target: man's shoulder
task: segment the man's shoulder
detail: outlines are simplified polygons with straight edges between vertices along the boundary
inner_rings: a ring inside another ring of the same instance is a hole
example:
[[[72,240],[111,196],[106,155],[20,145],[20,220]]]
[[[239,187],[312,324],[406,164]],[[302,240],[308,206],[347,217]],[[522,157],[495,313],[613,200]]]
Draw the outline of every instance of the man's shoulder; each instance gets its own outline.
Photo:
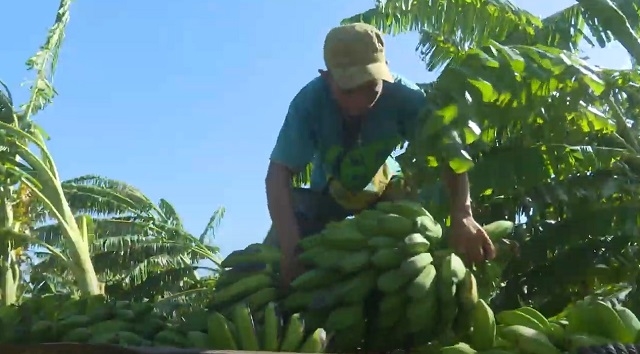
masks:
[[[293,100],[306,106],[321,105],[326,98],[328,93],[328,89],[325,81],[319,76],[311,80],[301,88]]]
[[[392,73],[395,81],[384,84],[388,86],[383,90],[387,92],[386,97],[387,103],[394,107],[399,106],[406,106],[409,108],[416,106],[422,107],[424,103],[425,95],[424,91],[414,82],[398,74]]]
[[[401,92],[405,92],[416,91],[423,93],[422,89],[414,82],[401,75],[396,73],[392,73],[394,81],[391,85],[392,87]]]

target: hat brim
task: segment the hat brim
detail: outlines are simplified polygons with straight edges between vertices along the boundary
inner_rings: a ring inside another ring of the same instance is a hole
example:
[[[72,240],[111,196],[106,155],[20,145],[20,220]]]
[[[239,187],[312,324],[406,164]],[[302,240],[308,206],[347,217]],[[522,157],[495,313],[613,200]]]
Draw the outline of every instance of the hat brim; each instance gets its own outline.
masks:
[[[382,80],[390,82],[394,81],[393,77],[387,64],[383,62],[370,64],[365,66],[361,66],[346,68],[331,69],[331,74],[337,85],[342,89],[349,90],[357,87],[367,82],[374,80]]]

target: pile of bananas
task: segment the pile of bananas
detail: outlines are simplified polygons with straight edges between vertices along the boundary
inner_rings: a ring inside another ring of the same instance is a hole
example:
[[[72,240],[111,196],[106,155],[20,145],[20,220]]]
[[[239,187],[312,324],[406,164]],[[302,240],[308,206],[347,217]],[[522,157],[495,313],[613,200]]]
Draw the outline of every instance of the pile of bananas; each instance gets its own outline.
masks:
[[[301,240],[300,245],[304,251],[298,258],[308,269],[292,283],[293,292],[282,301],[283,307],[290,312],[302,312],[309,326],[323,327],[333,335],[330,350],[344,352],[360,349],[383,351],[401,348],[416,348],[434,340],[453,341],[457,334],[469,327],[469,319],[478,295],[474,276],[454,253],[441,247],[442,228],[427,211],[418,204],[406,201],[380,202],[375,209],[364,211],[353,218],[330,224],[320,233]],[[513,223],[499,222],[486,229],[499,238],[513,229]]]
[[[252,312],[256,321],[261,319],[268,303],[279,300],[280,294],[278,283],[278,266],[280,259],[280,251],[272,246],[261,244],[251,244],[244,249],[233,251],[221,262],[221,272],[216,282],[216,286],[211,300],[208,305],[209,310],[220,312],[227,316],[239,304],[246,304]]]
[[[277,304],[272,302],[265,306],[263,321],[256,323],[248,306],[244,304],[235,305],[227,318],[218,312],[194,311],[178,318],[169,318],[157,312],[151,303],[132,303],[124,301],[113,302],[105,300],[104,296],[95,296],[77,299],[67,295],[49,295],[30,299],[17,306],[0,307],[0,344],[28,344],[66,342],[128,346],[149,346],[224,350],[281,351],[307,353],[323,353],[328,335],[321,329],[306,330],[300,313],[285,317],[277,311]]]
[[[0,343],[25,344],[56,342],[96,343],[141,346],[157,344],[174,345],[181,343],[180,339],[185,337],[177,329],[167,322],[167,318],[154,310],[152,303],[131,303],[127,301],[106,301],[104,296],[99,295],[77,299],[68,295],[55,294],[41,297],[33,297],[17,306],[0,307]]]
[[[302,313],[307,329],[325,328],[331,335],[331,351],[345,351],[357,349],[384,350],[417,346],[428,342],[437,337],[452,340],[456,333],[467,327],[471,301],[478,297],[474,276],[454,253],[442,247],[443,229],[420,204],[407,201],[379,202],[374,209],[364,211],[352,218],[330,223],[318,234],[307,237],[300,241],[301,253],[299,258],[307,270],[293,282],[291,292],[283,293],[278,286],[278,266],[281,255],[277,248],[262,244],[252,244],[227,256],[221,264],[222,270],[208,308],[229,317],[239,303],[248,305],[255,321],[262,323],[267,304],[277,301],[287,313]],[[513,222],[499,221],[484,227],[494,240],[502,239],[513,230]]]
[[[265,351],[276,351],[306,353],[323,353],[327,342],[327,336],[324,330],[320,328],[310,331],[306,329],[301,315],[296,313],[288,317],[285,324],[277,310],[277,303],[269,302],[264,309],[263,319],[258,326],[254,321],[247,305],[236,305],[231,312],[230,320],[218,312],[213,312],[209,318],[209,345],[203,345],[199,347],[204,349],[227,350]]]
[[[640,320],[628,309],[622,306],[615,306],[594,298],[588,298],[570,305],[561,314],[548,319],[536,310],[530,307],[504,311],[495,315],[486,303],[482,300],[477,301],[473,307],[471,319],[471,329],[463,335],[464,341],[439,349],[441,354],[470,354],[474,353],[487,354],[556,354],[565,353],[588,354],[623,354],[640,352],[639,348],[633,344],[639,340],[640,328]]]

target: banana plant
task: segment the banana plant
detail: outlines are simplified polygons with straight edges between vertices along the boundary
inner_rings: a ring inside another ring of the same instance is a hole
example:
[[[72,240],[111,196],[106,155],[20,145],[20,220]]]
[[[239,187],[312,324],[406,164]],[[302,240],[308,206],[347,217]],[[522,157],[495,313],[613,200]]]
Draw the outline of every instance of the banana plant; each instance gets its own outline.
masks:
[[[602,285],[636,282],[638,251],[637,194],[640,184],[640,151],[638,141],[637,84],[640,80],[638,70],[610,70],[590,65],[580,57],[579,44],[604,45],[619,40],[636,63],[640,54],[640,17],[635,0],[578,0],[576,4],[543,19],[538,19],[507,1],[421,0],[378,0],[373,8],[343,21],[348,23],[361,21],[373,24],[388,34],[416,31],[420,34],[417,48],[429,70],[443,69],[438,79],[424,88],[428,97],[421,127],[404,154],[400,156],[411,180],[424,187],[425,206],[444,223],[447,217],[446,197],[432,168],[447,161],[453,170],[469,171],[475,219],[482,223],[527,216],[512,236],[520,245],[521,254],[509,262],[502,275],[500,296],[491,304],[497,308],[511,308],[531,303],[547,314],[556,313],[574,298],[580,298]],[[458,132],[458,140],[448,138],[450,129]],[[630,253],[621,259],[625,249]]]
[[[9,182],[2,185],[5,210],[9,209],[10,201],[6,199],[18,183],[24,184],[47,210],[49,215],[60,224],[65,238],[69,256],[65,260],[72,272],[81,292],[85,294],[97,294],[102,292],[90,257],[88,237],[85,229],[79,227],[63,192],[59,175],[53,159],[46,146],[47,134],[32,121],[32,117],[52,101],[56,93],[51,83],[51,78],[55,69],[69,15],[71,0],[60,0],[55,20],[44,43],[35,55],[27,61],[27,69],[35,71],[36,77],[30,88],[30,97],[27,103],[21,106],[19,110],[14,110],[10,94],[3,95],[5,99],[0,110],[0,144],[2,151],[0,158],[0,174]],[[10,225],[13,221],[5,217],[4,225]],[[34,146],[33,151],[29,146]]]

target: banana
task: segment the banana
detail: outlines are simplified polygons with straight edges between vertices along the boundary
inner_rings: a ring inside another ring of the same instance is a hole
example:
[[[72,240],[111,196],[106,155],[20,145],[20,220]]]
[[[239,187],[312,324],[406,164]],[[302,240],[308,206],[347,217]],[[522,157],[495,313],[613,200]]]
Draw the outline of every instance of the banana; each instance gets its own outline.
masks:
[[[608,344],[610,341],[609,339],[598,336],[590,335],[569,335],[566,339],[566,347],[571,351],[575,351],[580,348],[595,346],[600,346]]]
[[[422,271],[413,281],[411,281],[407,289],[407,293],[410,297],[414,299],[418,299],[424,296],[429,292],[431,288],[435,286],[436,270],[435,266],[429,263]]]
[[[463,311],[472,311],[479,298],[478,293],[477,285],[475,277],[471,271],[467,271],[464,277],[458,285],[457,294],[458,299],[460,306]]]
[[[625,307],[619,305],[615,310],[624,324],[630,336],[633,336],[633,338],[637,338],[640,331],[640,321],[637,317],[632,311]],[[636,341],[638,340],[633,340]]]
[[[418,276],[425,268],[433,262],[433,257],[428,253],[422,253],[407,259],[400,264],[400,270],[406,274],[410,278],[414,278]]]
[[[264,288],[248,296],[241,301],[248,305],[251,311],[257,311],[263,308],[268,302],[275,301],[278,297],[278,290],[273,287]]]
[[[438,303],[435,291],[422,298],[416,299],[412,299],[407,305],[406,313],[407,323],[402,325],[406,326],[409,333],[423,333],[427,335],[432,335],[438,323]]]
[[[511,234],[513,232],[515,225],[513,222],[505,220],[499,220],[494,222],[487,225],[483,226],[483,228],[490,238],[491,240],[495,242],[504,238]]]
[[[438,287],[437,287],[441,304],[441,321],[442,329],[446,329],[453,324],[458,312],[458,306],[456,296],[458,283],[463,279],[467,271],[461,259],[453,253],[449,252],[441,261],[441,266],[438,272]]]
[[[445,258],[442,271],[451,278],[452,282],[456,284],[463,280],[468,270],[465,266],[461,258],[456,255],[455,253],[451,253]]]
[[[333,309],[329,315],[325,324],[326,329],[332,332],[343,330],[353,325],[358,322],[364,321],[364,317],[363,308],[362,304],[356,304],[352,305],[344,306]]]
[[[244,305],[236,305],[232,311],[232,317],[236,329],[240,350],[252,351],[256,351],[260,350],[257,336],[254,325],[252,315],[248,306]]]
[[[543,315],[537,310],[531,307],[526,306],[516,309],[515,311],[523,313],[527,315],[539,323],[542,327],[544,333],[548,335],[550,333],[551,329],[550,323],[547,318]]]
[[[522,312],[515,310],[507,310],[499,313],[496,316],[497,321],[501,324],[508,326],[515,325],[519,325],[523,326],[545,333],[548,329],[541,324],[537,321],[528,315]]]
[[[595,333],[611,339],[612,341],[619,342],[626,344],[633,343],[635,339],[635,333],[627,329],[624,323],[616,311],[609,305],[601,301],[594,301],[589,303],[588,308],[590,308],[593,314],[599,321],[599,333]]]
[[[273,302],[269,302],[266,306],[264,314],[263,335],[262,342],[262,350],[267,351],[273,352],[278,350],[279,343],[279,339],[281,323],[281,319],[278,315],[276,309],[276,304]]]
[[[395,247],[398,243],[396,239],[394,238],[383,236],[376,236],[368,239],[368,243],[367,241],[368,246],[374,249],[378,249],[391,248]]]
[[[373,270],[364,270],[356,275],[352,278],[340,284],[341,288],[337,293],[342,302],[349,304],[362,302],[376,287],[377,283],[377,272]]]
[[[427,241],[425,237],[418,233],[414,233],[405,237],[405,238],[401,247],[405,254],[409,256],[409,257],[428,252],[430,245],[429,241]]]
[[[381,201],[376,204],[376,209],[389,214],[397,214],[406,218],[410,219],[414,219],[419,217],[431,215],[418,203],[406,200],[399,200],[397,201]]]
[[[584,300],[581,300],[569,305],[566,311],[567,322],[566,331],[570,334],[595,334],[599,331],[598,329],[597,320]]]
[[[280,351],[285,352],[295,352],[299,348],[303,341],[304,337],[304,325],[300,314],[296,313],[291,316],[285,330],[284,336],[281,344]]]
[[[553,322],[549,322],[549,331],[547,335],[553,344],[557,345],[562,345],[566,336],[566,332],[564,327],[561,324]]]
[[[470,335],[470,342],[473,347],[481,351],[490,349],[495,345],[496,333],[496,323],[494,314],[492,310],[484,300],[480,299],[475,305],[472,312],[472,329]]]
[[[252,294],[264,288],[272,286],[274,282],[270,274],[257,273],[256,274],[250,275],[237,282],[230,284],[226,287],[218,288],[214,291],[213,299],[210,303],[214,306],[229,301],[238,300],[250,294]]]
[[[508,341],[514,344],[514,346],[523,352],[531,354],[561,354],[561,351],[553,345],[544,333],[534,329],[521,325],[512,325],[501,328],[499,332],[499,336]]]
[[[462,342],[451,346],[447,346],[440,349],[440,353],[443,354],[471,354],[478,353],[478,351],[474,349],[467,344]]]
[[[244,249],[234,251],[227,256],[221,263],[221,268],[230,268],[244,265],[242,264],[260,263],[275,264],[281,259],[280,251],[275,247],[269,245],[256,243],[248,246]]]
[[[322,353],[326,344],[327,337],[324,329],[318,328],[310,335],[307,338],[297,351],[297,353]]]
[[[208,318],[208,328],[209,342],[211,349],[218,350],[237,350],[238,347],[230,328],[228,320],[223,315],[218,312],[212,312]]]

